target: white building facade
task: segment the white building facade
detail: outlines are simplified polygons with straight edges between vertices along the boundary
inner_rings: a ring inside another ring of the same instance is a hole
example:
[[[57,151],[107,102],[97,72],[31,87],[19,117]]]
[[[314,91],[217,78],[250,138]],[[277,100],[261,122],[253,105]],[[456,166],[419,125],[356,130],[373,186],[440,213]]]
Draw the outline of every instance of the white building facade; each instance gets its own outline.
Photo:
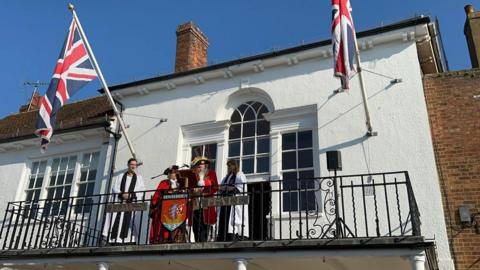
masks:
[[[3,248],[9,254],[0,259],[2,266],[17,269],[38,269],[45,266],[78,269],[139,269],[158,267],[165,269],[310,269],[381,269],[387,267],[393,269],[453,269],[446,232],[440,191],[422,82],[422,74],[429,69],[441,68],[442,60],[438,58],[438,42],[432,32],[435,28],[428,18],[421,17],[359,34],[359,42],[373,128],[378,136],[366,136],[365,118],[358,78],[352,78],[351,91],[339,92],[339,80],[333,77],[331,45],[328,41],[305,45],[281,51],[112,87],[113,95],[123,106],[123,117],[142,166],[138,170],[146,180],[147,189],[154,190],[159,181],[149,179],[173,164],[189,164],[195,155],[209,156],[219,179],[227,174],[226,159],[236,159],[246,176],[250,189],[271,189],[269,206],[262,206],[267,228],[254,228],[270,235],[268,240],[240,241],[232,246],[196,243],[150,246],[147,241],[137,246],[58,248],[48,252],[40,248],[28,249],[27,253],[14,253],[20,246],[10,247],[15,213],[7,211],[3,221],[12,225],[3,227],[2,234],[11,236]],[[56,135],[47,154],[39,154],[34,138],[0,144],[0,181],[5,188],[1,195],[2,210],[7,208],[7,202],[109,193],[112,164],[116,175],[123,173],[131,155],[123,136],[118,142],[101,126]],[[327,238],[329,221],[328,188],[322,188],[323,180],[317,181],[302,194],[286,192],[286,187],[298,188],[292,179],[310,178],[329,179],[335,174],[327,169],[326,153],[333,150],[341,151],[342,169],[337,175],[362,175],[340,183],[335,199],[342,207],[344,237]],[[413,206],[418,207],[420,225],[415,223]],[[312,219],[302,220],[302,213],[311,215]],[[295,244],[284,244],[283,239]],[[415,235],[418,228],[422,235]]]

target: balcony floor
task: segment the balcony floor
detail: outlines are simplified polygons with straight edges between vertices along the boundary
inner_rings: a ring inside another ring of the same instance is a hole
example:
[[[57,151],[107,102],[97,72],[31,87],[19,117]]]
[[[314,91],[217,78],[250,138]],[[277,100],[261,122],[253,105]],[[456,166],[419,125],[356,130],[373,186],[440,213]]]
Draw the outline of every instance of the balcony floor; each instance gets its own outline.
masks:
[[[417,255],[434,244],[425,240],[421,237],[407,237],[402,239],[385,237],[380,238],[338,239],[330,240],[260,241],[247,241],[232,243],[199,243],[133,246],[114,246],[91,248],[37,250],[5,251],[0,254],[0,263],[5,267],[16,269],[37,269],[41,266],[50,269],[76,269],[80,270],[97,269],[96,263],[105,262],[110,264],[110,270],[163,269],[201,269],[216,270],[235,269],[235,259],[243,258],[248,260],[248,269],[262,270],[267,269],[284,270],[299,269],[319,269],[319,264],[324,270],[335,269],[387,269],[392,270],[411,269],[409,257]]]

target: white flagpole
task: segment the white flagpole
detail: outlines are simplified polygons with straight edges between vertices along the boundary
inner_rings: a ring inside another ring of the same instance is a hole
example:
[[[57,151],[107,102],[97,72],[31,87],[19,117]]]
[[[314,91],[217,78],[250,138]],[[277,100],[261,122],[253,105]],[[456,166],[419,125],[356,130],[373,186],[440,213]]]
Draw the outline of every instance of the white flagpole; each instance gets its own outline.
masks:
[[[78,18],[75,10],[73,4],[69,3],[69,9],[72,13],[75,21],[78,27],[79,32],[81,37],[85,44],[87,52],[90,58],[94,68],[103,87],[108,98],[119,121],[119,123],[124,135],[128,146],[133,157],[136,158],[136,153],[131,142],[127,133],[125,125],[123,120],[117,108],[109,89],[94,55],[87,38],[85,34]]]
[[[357,67],[359,78],[362,95],[363,102],[366,118],[367,132],[367,136],[377,136],[378,134],[379,133],[373,131],[369,109],[368,103],[367,92],[366,94],[365,84],[363,78],[363,74],[361,66],[360,52],[359,51],[357,42],[355,42],[356,46],[356,57]]]

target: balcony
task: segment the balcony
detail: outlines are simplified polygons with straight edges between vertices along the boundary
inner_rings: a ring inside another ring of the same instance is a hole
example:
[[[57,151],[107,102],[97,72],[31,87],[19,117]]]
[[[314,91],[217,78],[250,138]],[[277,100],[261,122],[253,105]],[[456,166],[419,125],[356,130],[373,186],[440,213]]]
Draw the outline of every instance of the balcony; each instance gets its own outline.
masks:
[[[32,261],[65,256],[72,257],[98,256],[147,255],[157,254],[181,256],[196,253],[220,253],[237,252],[237,257],[244,252],[259,252],[307,250],[347,250],[385,248],[385,250],[411,248],[423,249],[430,245],[421,237],[419,212],[407,171],[385,173],[302,179],[287,179],[246,185],[243,192],[237,192],[231,196],[226,196],[219,192],[207,195],[189,190],[163,193],[163,199],[151,201],[156,190],[138,192],[135,200],[129,203],[121,203],[112,201],[119,194],[101,194],[84,197],[55,198],[30,202],[24,201],[10,202],[6,208],[0,232],[1,261],[17,264],[23,260]],[[171,238],[161,241],[151,235],[158,235],[158,227],[152,227],[153,209],[161,213],[161,206],[179,198],[183,199],[187,219],[192,219],[191,209],[203,209],[207,213],[216,207],[232,205],[232,209],[241,209],[240,220],[234,221],[238,226],[233,228],[233,238],[227,238],[221,235],[220,223],[228,221],[219,219],[216,225],[208,226],[208,239],[204,242],[195,241],[195,225],[188,221],[183,225],[184,241],[174,242]],[[114,214],[131,212],[131,224],[135,224],[135,230],[119,241],[111,237],[114,227]]]

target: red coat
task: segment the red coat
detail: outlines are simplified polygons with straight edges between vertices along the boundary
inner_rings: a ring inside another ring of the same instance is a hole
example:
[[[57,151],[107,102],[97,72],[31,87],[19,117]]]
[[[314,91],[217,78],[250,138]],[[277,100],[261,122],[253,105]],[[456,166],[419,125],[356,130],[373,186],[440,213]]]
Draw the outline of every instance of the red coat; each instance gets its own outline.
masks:
[[[169,231],[162,226],[161,217],[161,209],[159,203],[162,201],[163,193],[171,188],[170,182],[169,178],[161,181],[157,187],[156,191],[153,196],[151,201],[151,205],[150,216],[152,220],[151,228],[150,233],[150,244],[162,243],[173,242],[185,242],[185,238],[182,226],[178,228],[172,232]]]
[[[209,170],[207,175],[208,175],[207,179],[210,180],[210,188],[205,192],[211,195],[208,197],[214,196],[214,195],[218,190],[218,182],[216,174],[217,173],[213,170]],[[217,218],[216,207],[210,207],[206,209],[204,209],[204,220],[206,220],[206,224],[214,225],[217,221]]]
[[[204,182],[205,186],[204,187],[204,197],[212,197],[218,190],[218,183],[216,173],[214,170],[208,170],[207,176],[205,177]],[[208,207],[210,208],[205,208],[203,214],[203,219],[206,225],[207,224],[212,225],[216,224],[217,218],[217,216],[216,207]],[[193,219],[189,218],[188,224],[190,227],[193,223]],[[195,183],[194,188],[198,187]]]

